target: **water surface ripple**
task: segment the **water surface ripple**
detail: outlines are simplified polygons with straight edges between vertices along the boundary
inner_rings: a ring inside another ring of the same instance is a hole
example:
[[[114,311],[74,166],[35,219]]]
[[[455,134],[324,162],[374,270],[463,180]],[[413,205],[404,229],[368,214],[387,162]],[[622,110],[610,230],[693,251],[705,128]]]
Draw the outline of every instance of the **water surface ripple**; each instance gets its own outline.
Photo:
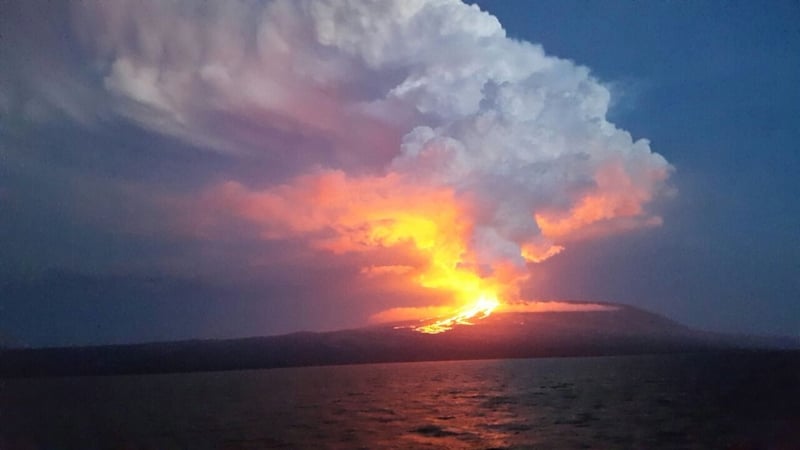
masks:
[[[0,449],[135,449],[394,448],[457,449],[461,448],[610,449],[800,448],[800,353],[729,353],[707,354],[414,363],[300,368],[211,373],[0,380]]]

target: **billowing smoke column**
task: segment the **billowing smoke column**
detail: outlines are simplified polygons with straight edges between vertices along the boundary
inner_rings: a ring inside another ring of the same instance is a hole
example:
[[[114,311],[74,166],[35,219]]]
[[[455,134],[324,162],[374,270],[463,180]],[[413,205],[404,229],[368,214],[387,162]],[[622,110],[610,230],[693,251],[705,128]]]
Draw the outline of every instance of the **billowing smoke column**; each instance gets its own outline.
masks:
[[[209,214],[224,212],[259,225],[265,239],[302,239],[321,251],[343,253],[392,248],[419,256],[414,264],[379,264],[363,267],[363,277],[403,277],[422,286],[450,293],[454,308],[479,308],[472,316],[490,313],[498,301],[517,302],[516,287],[530,266],[559,253],[568,242],[661,223],[646,207],[663,189],[672,167],[643,140],[635,141],[606,119],[611,93],[583,67],[545,54],[540,46],[507,38],[495,17],[456,0],[213,2],[137,2],[80,3],[75,7],[78,24],[104,72],[104,82],[118,113],[152,129],[223,153],[268,152],[274,157],[276,169],[257,187],[233,179],[209,189],[201,201],[209,205]]]

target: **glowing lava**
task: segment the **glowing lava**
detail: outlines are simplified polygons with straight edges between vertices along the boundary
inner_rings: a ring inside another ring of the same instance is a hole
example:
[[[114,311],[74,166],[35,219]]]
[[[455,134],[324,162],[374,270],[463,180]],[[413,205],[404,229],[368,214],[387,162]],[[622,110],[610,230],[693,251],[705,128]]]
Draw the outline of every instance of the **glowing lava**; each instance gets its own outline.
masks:
[[[428,334],[438,334],[452,329],[457,325],[474,325],[470,320],[487,318],[500,304],[495,297],[481,296],[473,305],[460,311],[454,315],[426,325],[415,327],[415,331]]]

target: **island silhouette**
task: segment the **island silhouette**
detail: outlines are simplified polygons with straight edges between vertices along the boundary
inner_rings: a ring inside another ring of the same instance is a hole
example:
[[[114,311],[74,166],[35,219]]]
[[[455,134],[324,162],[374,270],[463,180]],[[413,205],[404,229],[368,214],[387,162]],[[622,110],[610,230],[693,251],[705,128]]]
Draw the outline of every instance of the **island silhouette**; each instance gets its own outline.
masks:
[[[299,332],[281,335],[232,339],[194,340],[117,345],[26,349],[22,348],[0,348],[0,376],[8,377],[158,373],[231,370],[349,364],[452,360],[619,355],[716,351],[723,350],[800,349],[800,341],[794,338],[768,337],[714,333],[690,328],[660,315],[627,305],[602,303],[613,307],[605,310],[496,313],[471,325],[461,325],[445,333],[425,334],[414,331],[415,322],[398,322],[330,332]]]

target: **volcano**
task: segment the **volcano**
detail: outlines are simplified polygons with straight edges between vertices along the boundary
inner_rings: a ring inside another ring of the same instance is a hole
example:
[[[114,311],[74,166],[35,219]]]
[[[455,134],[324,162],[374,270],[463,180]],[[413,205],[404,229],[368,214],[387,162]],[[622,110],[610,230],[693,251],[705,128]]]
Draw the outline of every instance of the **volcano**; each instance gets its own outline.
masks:
[[[619,355],[753,349],[800,348],[800,341],[793,338],[776,338],[721,334],[695,330],[659,315],[630,306],[606,303],[607,308],[602,310],[547,312],[500,312],[469,325],[461,325],[445,333],[431,335],[414,331],[415,322],[403,322],[330,332],[301,332],[276,336],[215,340],[199,340],[106,346],[0,350],[0,377],[209,371],[325,365],[450,360]]]

